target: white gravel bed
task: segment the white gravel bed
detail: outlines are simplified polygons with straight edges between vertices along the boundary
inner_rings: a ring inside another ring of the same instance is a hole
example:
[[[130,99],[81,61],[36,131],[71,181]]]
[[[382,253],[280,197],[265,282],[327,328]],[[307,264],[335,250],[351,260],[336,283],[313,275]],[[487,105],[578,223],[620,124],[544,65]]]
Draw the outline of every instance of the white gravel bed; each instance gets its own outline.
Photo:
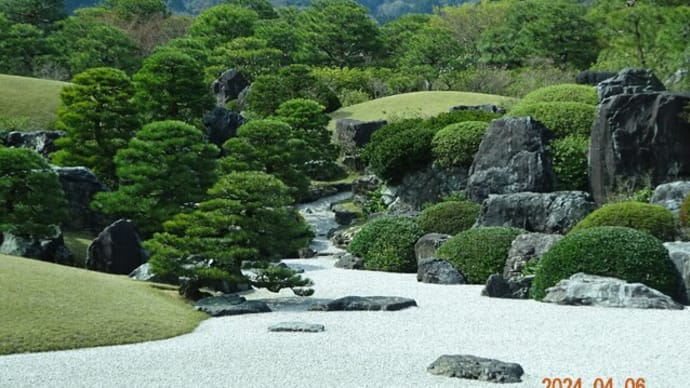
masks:
[[[666,311],[557,306],[528,300],[495,299],[479,296],[481,286],[445,286],[416,283],[415,274],[396,274],[335,269],[332,258],[290,260],[291,264],[304,264],[308,275],[315,282],[316,298],[334,298],[350,295],[370,296],[375,295],[411,297],[420,307],[392,312],[334,312],[272,313],[207,319],[191,334],[165,340],[138,344],[0,357],[0,387],[258,387],[275,388],[304,387],[547,387],[542,382],[544,377],[581,378],[583,388],[592,387],[596,378],[614,378],[614,388],[623,388],[625,378],[645,378],[647,388],[689,387],[687,365],[690,355],[690,310]],[[442,354],[468,354],[521,364],[525,371],[522,384],[496,384],[434,376],[426,372],[426,367]],[[325,324],[325,331],[320,333],[271,333],[266,328],[283,320]],[[249,296],[253,298],[277,295],[264,292]],[[279,295],[292,296],[287,290]]]

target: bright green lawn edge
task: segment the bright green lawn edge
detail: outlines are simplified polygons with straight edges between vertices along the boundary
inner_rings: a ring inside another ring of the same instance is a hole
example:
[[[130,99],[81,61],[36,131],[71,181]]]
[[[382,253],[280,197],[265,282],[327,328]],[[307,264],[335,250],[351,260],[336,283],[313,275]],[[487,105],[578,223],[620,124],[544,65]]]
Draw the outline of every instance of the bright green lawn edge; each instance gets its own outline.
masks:
[[[60,100],[59,94],[63,86],[68,85],[66,82],[0,74],[0,121],[0,125],[14,127],[8,129],[25,131],[43,129],[53,129]]]
[[[193,310],[192,306],[179,297],[173,287],[131,280],[125,276],[118,276],[58,265],[30,259],[0,255],[0,350],[0,354],[24,353],[132,343],[169,338],[192,331],[208,315]]]

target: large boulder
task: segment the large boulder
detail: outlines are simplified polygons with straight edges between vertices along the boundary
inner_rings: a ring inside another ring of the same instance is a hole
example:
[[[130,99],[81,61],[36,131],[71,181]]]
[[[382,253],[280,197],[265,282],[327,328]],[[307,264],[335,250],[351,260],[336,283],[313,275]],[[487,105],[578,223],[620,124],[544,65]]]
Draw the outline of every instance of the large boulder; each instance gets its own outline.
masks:
[[[214,81],[211,86],[212,92],[216,98],[216,102],[217,106],[224,106],[226,103],[239,97],[243,90],[249,86],[249,82],[240,72],[235,69],[228,69],[221,74],[219,78]]]
[[[98,233],[112,221],[101,212],[91,209],[90,204],[96,193],[110,191],[89,169],[82,167],[53,167],[53,170],[57,173],[69,207],[69,217],[63,222],[63,228],[67,230],[88,231]]]
[[[622,70],[614,76],[598,83],[597,88],[598,97],[600,102],[609,97],[622,94],[635,94],[664,91],[666,90],[662,82],[648,69],[637,69],[627,68]]]
[[[209,142],[221,148],[227,140],[236,136],[237,129],[244,123],[244,119],[242,115],[222,107],[216,107],[203,117],[203,123],[206,128]]]
[[[523,367],[516,363],[511,363],[469,355],[443,355],[433,362],[427,369],[430,374],[438,375],[498,383],[516,383],[521,382],[521,378],[524,373]]]
[[[529,299],[529,291],[532,285],[534,279],[534,275],[515,277],[506,279],[499,274],[492,274],[488,278],[484,288],[482,290],[480,295],[484,296],[500,298],[523,299]]]
[[[334,265],[336,268],[349,269],[359,270],[364,269],[364,260],[361,258],[353,255],[349,253],[344,253],[339,255],[337,260]]]
[[[449,262],[445,260],[436,258],[426,258],[418,261],[417,280],[419,282],[435,284],[466,284],[467,282],[464,276]]]
[[[604,99],[598,106],[596,119],[592,127],[589,160],[589,174],[591,190],[595,201],[599,204],[604,203],[609,195],[622,191],[629,191],[648,186],[656,186],[663,183],[690,177],[690,121],[683,116],[683,112],[690,103],[690,95],[664,93],[620,94]]]
[[[436,253],[440,246],[452,236],[446,234],[434,233],[430,233],[421,237],[415,244],[415,254],[417,261],[424,259],[437,257]]]
[[[45,157],[56,151],[57,147],[54,143],[55,140],[66,136],[66,133],[62,131],[42,131],[24,132],[12,131],[7,134],[5,141],[5,145],[9,147],[18,147],[29,148],[34,150]]]
[[[530,263],[536,264],[543,254],[544,254],[559,241],[565,237],[562,235],[556,234],[534,233],[525,233],[518,236],[513,240],[503,272],[503,278],[510,280],[511,279],[523,277],[523,269]]]
[[[676,215],[678,215],[681,206],[684,200],[690,193],[690,181],[678,181],[674,182],[659,185],[655,188],[650,203],[665,207]]]
[[[215,317],[224,316],[250,314],[272,312],[270,308],[264,301],[248,301],[243,297],[230,294],[208,297],[198,300],[195,304],[195,309],[201,311],[205,312],[210,315]]]
[[[470,199],[476,202],[481,202],[491,194],[503,194],[529,191],[538,192],[550,192],[554,186],[554,174],[552,170],[551,157],[547,150],[548,143],[552,137],[551,132],[544,125],[530,117],[516,118],[509,117],[493,120],[490,124],[484,136],[469,172],[469,178],[467,182],[467,192]]]
[[[340,146],[341,154],[343,158],[343,163],[348,167],[354,170],[360,171],[364,169],[365,165],[361,159],[360,154],[361,149],[370,141],[371,136],[374,132],[387,124],[386,120],[369,121],[368,122],[350,119],[340,119],[336,121],[335,142]]]
[[[580,221],[595,209],[595,205],[589,193],[578,191],[562,191],[560,192],[544,193],[524,192],[511,194],[491,195],[483,201],[476,226],[496,226],[517,227],[532,232],[565,234]]]
[[[0,245],[0,254],[30,258],[65,265],[75,265],[75,258],[65,245],[62,233],[59,229],[56,229],[55,234],[49,237],[39,239],[20,236],[5,232],[2,235],[2,242]]]
[[[466,168],[461,167],[445,168],[432,164],[418,171],[405,175],[399,185],[395,186],[385,186],[382,190],[382,200],[389,208],[394,202],[398,208],[406,207],[412,210],[419,210],[425,204],[439,202],[444,196],[464,190],[466,186],[468,173]]]
[[[576,273],[568,279],[561,280],[553,287],[547,289],[543,301],[551,303],[566,305],[576,305],[610,307],[637,308],[673,309],[683,309],[683,306],[677,303],[670,297],[641,283],[630,283],[616,278],[591,275],[583,273]]]
[[[369,296],[365,297],[355,296],[349,296],[323,303],[317,303],[310,308],[311,311],[395,311],[417,306],[416,302],[413,299],[393,296]]]
[[[588,70],[580,72],[576,77],[574,81],[578,84],[582,84],[595,86],[601,82],[606,80],[617,75],[617,72],[603,71],[595,71]]]
[[[117,274],[129,274],[142,264],[147,261],[148,256],[145,250],[142,246],[138,233],[134,225],[128,220],[120,219],[115,222],[103,230],[93,242],[89,245],[86,262],[86,268],[98,271]]]
[[[664,245],[667,249],[670,257],[682,278],[686,291],[687,300],[690,300],[690,242],[665,242]]]

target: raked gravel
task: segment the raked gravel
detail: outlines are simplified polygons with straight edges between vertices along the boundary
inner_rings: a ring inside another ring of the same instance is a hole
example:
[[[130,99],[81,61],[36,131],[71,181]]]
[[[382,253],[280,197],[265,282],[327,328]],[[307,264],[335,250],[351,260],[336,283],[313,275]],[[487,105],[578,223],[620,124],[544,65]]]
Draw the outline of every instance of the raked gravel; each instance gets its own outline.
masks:
[[[541,382],[545,377],[582,378],[582,388],[592,387],[596,378],[613,378],[613,388],[625,388],[625,378],[645,378],[646,388],[680,388],[690,386],[690,310],[672,311],[559,306],[527,300],[494,299],[480,296],[481,286],[420,284],[416,282],[415,275],[333,269],[334,258],[290,260],[306,269],[306,275],[315,281],[316,297],[335,298],[350,295],[383,295],[415,298],[419,306],[396,312],[286,312],[213,318],[206,320],[192,333],[171,339],[138,344],[0,357],[0,387],[264,387],[268,388],[317,387],[547,387]],[[429,375],[425,369],[442,354],[468,354],[521,364],[525,371],[522,383],[501,385]],[[275,333],[267,331],[269,326],[286,320],[325,324],[325,331],[320,333]],[[267,297],[276,294],[254,293],[247,298]],[[279,295],[291,296],[288,290]]]

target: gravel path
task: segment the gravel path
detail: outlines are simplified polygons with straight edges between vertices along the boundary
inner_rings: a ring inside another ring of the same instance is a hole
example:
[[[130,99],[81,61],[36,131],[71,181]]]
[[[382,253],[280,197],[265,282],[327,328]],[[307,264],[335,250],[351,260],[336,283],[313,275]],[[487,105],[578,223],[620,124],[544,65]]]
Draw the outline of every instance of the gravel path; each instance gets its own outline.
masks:
[[[349,295],[389,295],[415,298],[420,307],[394,312],[337,312],[275,313],[207,319],[191,334],[167,340],[129,345],[0,357],[0,386],[5,387],[307,387],[544,387],[543,377],[581,377],[583,388],[592,387],[596,377],[614,378],[614,388],[625,388],[624,381],[627,377],[645,378],[647,388],[688,387],[687,361],[690,357],[690,310],[668,311],[556,306],[532,301],[518,301],[479,297],[481,286],[443,286],[417,283],[414,274],[395,274],[334,269],[330,257],[289,261],[304,266],[316,285],[315,297],[334,298]],[[442,354],[467,354],[520,363],[524,369],[523,383],[499,385],[434,376],[426,373],[426,367]],[[324,324],[327,331],[319,333],[269,333],[267,327],[281,321],[301,321]],[[262,292],[251,297],[266,297]]]

